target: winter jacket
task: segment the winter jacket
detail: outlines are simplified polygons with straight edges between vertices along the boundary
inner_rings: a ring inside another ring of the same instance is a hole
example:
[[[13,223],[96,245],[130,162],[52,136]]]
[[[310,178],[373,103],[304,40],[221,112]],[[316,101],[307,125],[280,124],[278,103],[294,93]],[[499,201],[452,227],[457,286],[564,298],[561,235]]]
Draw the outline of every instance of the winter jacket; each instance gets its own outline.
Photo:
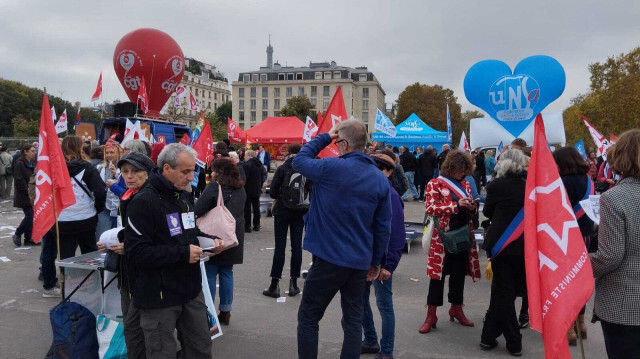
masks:
[[[580,201],[583,200],[587,191],[589,178],[587,175],[582,175],[575,174],[571,175],[563,176],[561,178],[568,195],[572,208],[579,204]],[[594,222],[586,215],[582,215],[577,221],[582,235],[583,237],[590,236],[593,232],[593,228]]]
[[[373,160],[363,152],[355,151],[336,158],[315,158],[331,141],[329,134],[324,133],[317,136],[303,147],[292,162],[294,169],[313,182],[309,211],[305,216],[306,231],[303,248],[319,258],[338,266],[361,270],[366,270],[371,266],[380,266],[384,254],[387,250],[390,236],[392,208],[388,180],[381,171],[377,169]]]
[[[201,281],[201,273],[199,263],[189,263],[190,253],[190,245],[199,245],[194,217],[193,228],[185,228],[184,218],[190,214],[194,216],[194,206],[191,194],[178,190],[159,173],[157,169],[153,169],[148,182],[128,204],[124,235],[125,253],[128,258],[130,267],[129,273],[133,288],[133,304],[140,309],[164,308],[184,304],[192,300],[202,292]]]
[[[262,192],[262,179],[263,167],[260,161],[254,156],[245,162],[243,168],[245,173],[246,179],[245,188],[246,196],[250,198],[254,198],[260,196]]]
[[[487,176],[491,176],[493,173],[494,172],[496,163],[494,155],[489,157],[486,157],[484,161],[485,163],[485,173]]]
[[[409,183],[407,178],[400,164],[397,164],[395,169],[394,171],[394,175],[392,183],[394,188],[398,193],[403,194],[407,191],[409,187]]]
[[[394,272],[400,260],[406,241],[406,234],[404,222],[404,204],[399,195],[392,186],[392,182],[389,180],[389,189],[391,197],[392,210],[390,239],[384,267],[387,270],[392,273]]]
[[[437,163],[438,169],[440,169],[450,150],[448,149],[438,154],[437,159]]]
[[[34,175],[35,163],[27,161],[24,156],[20,156],[13,164],[14,192],[14,199],[13,206],[19,208],[29,208],[33,206],[29,198],[28,189],[29,179]]]
[[[485,162],[485,158],[483,154],[479,153],[475,158],[475,162],[476,166],[474,172],[474,178],[477,174],[477,176],[481,176],[485,175],[486,171]]]
[[[105,208],[106,194],[106,187],[97,170],[89,162],[78,159],[67,162],[67,167],[70,176],[70,180],[76,200],[76,203],[62,210],[57,221],[64,222],[81,221],[95,216]]]
[[[281,195],[282,187],[284,183],[286,177],[289,171],[294,170],[292,165],[295,155],[293,155],[288,157],[282,165],[277,168],[274,174],[271,184],[269,192],[270,197],[276,200],[272,212],[274,216],[279,215],[286,214],[293,214],[304,215],[308,210],[292,210],[283,205],[278,199]]]
[[[220,265],[231,265],[243,263],[244,240],[244,209],[246,196],[244,188],[235,189],[226,185],[221,188],[225,207],[231,212],[236,222],[235,231],[239,244],[235,247],[224,251],[210,258],[208,262]],[[196,217],[200,217],[215,207],[216,207],[219,193],[218,183],[212,180],[206,187],[196,204],[195,209],[195,213]],[[216,233],[210,233],[212,236]]]
[[[256,157],[261,164],[263,164],[268,169],[270,169],[270,163],[271,161],[270,154],[269,152],[265,150],[266,151],[262,151],[256,154]]]
[[[105,206],[106,209],[109,210],[111,217],[117,217],[118,213],[119,202],[120,200],[118,195],[117,195],[108,188],[107,187],[107,192]],[[117,183],[120,178],[120,169],[118,168],[116,169],[116,173],[114,176],[109,169],[101,163],[95,166],[99,173],[101,179],[106,183],[108,179],[115,179]]]
[[[437,161],[435,156],[432,151],[426,151],[421,154],[418,158],[418,169],[422,174],[425,178],[429,179],[433,178],[434,173],[434,169],[437,168]]]
[[[416,160],[414,156],[407,150],[398,158],[400,158],[400,162],[404,172],[415,172],[416,168]]]
[[[6,151],[2,152],[0,152],[0,175],[7,175],[6,170],[7,167],[11,168],[12,170],[13,166],[13,157]]]

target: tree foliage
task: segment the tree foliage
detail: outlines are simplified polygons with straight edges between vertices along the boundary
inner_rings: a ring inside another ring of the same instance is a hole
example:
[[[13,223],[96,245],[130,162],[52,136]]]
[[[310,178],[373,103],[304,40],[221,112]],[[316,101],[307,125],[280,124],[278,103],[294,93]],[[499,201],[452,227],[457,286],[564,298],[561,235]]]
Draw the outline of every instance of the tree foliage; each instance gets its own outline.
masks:
[[[457,103],[457,99],[452,89],[444,88],[440,85],[425,85],[417,82],[406,87],[396,100],[398,107],[397,114],[394,122],[396,125],[407,119],[413,112],[419,117],[428,125],[436,130],[445,132],[447,131],[446,116],[446,106],[449,105],[453,136],[453,143],[457,143],[466,125],[462,120],[461,111],[461,105]]]
[[[219,106],[215,111],[215,115],[218,121],[223,122],[226,127],[227,122],[227,118],[232,118],[232,102],[228,101]]]
[[[563,111],[567,143],[571,145],[581,139],[585,141],[585,147],[594,147],[594,144],[582,119],[583,114],[606,138],[611,133],[618,135],[629,129],[640,127],[640,46],[627,54],[622,54],[616,57],[611,57],[601,63],[597,62],[589,65],[591,85],[589,92],[572,99],[572,105]]]
[[[214,142],[221,141],[228,138],[227,126],[226,117],[224,117],[224,121],[222,121],[217,117],[216,113],[210,112],[205,115],[205,119],[209,122],[211,130],[212,136]]]
[[[310,110],[314,107],[308,97],[304,96],[294,96],[286,100],[287,101],[286,105],[281,109],[281,116],[293,116],[298,117],[301,121],[305,122],[308,115],[313,118],[318,116]]]

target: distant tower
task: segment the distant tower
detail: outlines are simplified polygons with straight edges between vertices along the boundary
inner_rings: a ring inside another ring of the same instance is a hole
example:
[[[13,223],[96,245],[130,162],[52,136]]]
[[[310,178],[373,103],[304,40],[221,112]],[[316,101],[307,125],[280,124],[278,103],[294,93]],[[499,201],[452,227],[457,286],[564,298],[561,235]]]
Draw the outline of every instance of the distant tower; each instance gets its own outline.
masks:
[[[269,36],[269,44],[266,51],[267,53],[267,66],[268,68],[272,68],[273,66],[273,47],[271,46],[270,39],[270,34]]]

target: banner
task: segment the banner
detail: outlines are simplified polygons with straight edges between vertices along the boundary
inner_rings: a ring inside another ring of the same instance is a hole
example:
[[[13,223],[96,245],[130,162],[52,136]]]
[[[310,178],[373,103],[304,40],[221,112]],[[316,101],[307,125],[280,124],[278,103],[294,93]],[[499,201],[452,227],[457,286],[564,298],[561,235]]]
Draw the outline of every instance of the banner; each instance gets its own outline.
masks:
[[[379,109],[377,109],[375,122],[374,129],[382,132],[392,137],[395,137],[397,133],[397,129],[396,128],[388,117]]]
[[[40,123],[37,162],[35,177],[36,186],[33,210],[33,225],[32,238],[36,243],[55,225],[55,219],[63,209],[72,205],[76,202],[64,156],[52,121],[50,121],[51,113],[47,94],[44,95]],[[56,213],[54,213],[54,192]]]
[[[525,265],[531,328],[540,332],[544,341],[545,359],[571,358],[566,335],[569,326],[573,324],[581,309],[591,296],[594,284],[593,275],[589,257],[572,207],[556,165],[547,143],[542,116],[538,115],[535,121],[535,131],[533,148],[526,185],[525,208]]]
[[[318,127],[309,116],[306,117],[305,128],[303,134],[303,139],[307,142],[311,141],[312,138],[316,135],[318,131]]]

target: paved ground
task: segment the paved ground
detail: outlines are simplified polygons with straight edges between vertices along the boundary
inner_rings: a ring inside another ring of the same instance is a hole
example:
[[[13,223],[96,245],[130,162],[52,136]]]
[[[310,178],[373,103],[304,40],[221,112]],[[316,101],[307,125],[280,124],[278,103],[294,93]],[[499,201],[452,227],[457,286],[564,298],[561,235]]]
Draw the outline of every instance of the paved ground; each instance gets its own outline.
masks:
[[[285,303],[277,303],[275,299],[264,297],[261,293],[268,284],[273,248],[273,218],[262,218],[262,231],[246,235],[244,264],[235,267],[235,301],[230,325],[223,327],[224,335],[213,342],[213,358],[295,358],[297,354],[296,338],[297,312],[301,296],[287,298]],[[424,320],[428,280],[425,276],[425,254],[418,243],[409,254],[405,253],[394,275],[394,302],[396,317],[396,358],[477,358],[510,357],[501,338],[499,347],[490,352],[482,352],[478,346],[483,316],[488,306],[490,283],[485,278],[475,284],[467,279],[465,293],[465,313],[477,325],[472,329],[447,321],[446,307],[439,310],[438,328],[428,335],[419,334],[418,329]],[[52,340],[48,311],[58,301],[41,297],[42,285],[37,279],[40,247],[17,251],[11,241],[11,235],[22,217],[22,213],[11,206],[10,202],[0,203],[0,257],[7,257],[11,262],[0,261],[0,358],[43,358]],[[338,358],[342,339],[339,298],[335,298],[320,325],[320,358]],[[585,350],[588,358],[606,358],[600,325],[589,324],[589,339],[585,341]],[[543,358],[542,342],[538,333],[528,329],[523,331],[523,358]],[[423,215],[423,203],[408,202],[405,211],[407,220],[420,221]],[[310,263],[310,255],[305,251],[303,269]],[[581,357],[579,349],[575,347],[571,351],[575,358]],[[380,323],[374,306],[377,328]],[[593,304],[589,303],[587,313],[591,312]],[[484,258],[481,263],[482,269],[487,264]],[[287,258],[285,276],[288,270],[289,257]]]

